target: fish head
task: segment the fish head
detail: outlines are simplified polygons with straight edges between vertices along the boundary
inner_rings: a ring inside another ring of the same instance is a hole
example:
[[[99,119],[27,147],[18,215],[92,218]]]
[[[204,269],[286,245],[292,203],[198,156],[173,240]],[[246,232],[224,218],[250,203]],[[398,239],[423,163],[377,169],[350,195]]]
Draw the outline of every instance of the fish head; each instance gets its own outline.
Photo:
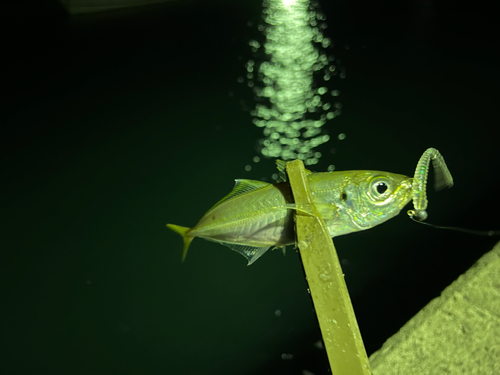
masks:
[[[340,235],[371,228],[384,222],[399,214],[402,208],[410,202],[412,198],[412,188],[413,178],[406,176],[387,172],[371,171],[351,171],[351,176],[345,176],[342,184],[341,193],[338,199],[339,216],[342,217],[343,225],[334,229],[335,235]]]

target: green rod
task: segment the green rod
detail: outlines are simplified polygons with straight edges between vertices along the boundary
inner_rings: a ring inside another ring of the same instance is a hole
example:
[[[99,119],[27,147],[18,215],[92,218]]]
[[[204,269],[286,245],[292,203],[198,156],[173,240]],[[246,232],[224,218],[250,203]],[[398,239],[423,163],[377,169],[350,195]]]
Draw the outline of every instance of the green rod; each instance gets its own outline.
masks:
[[[286,164],[286,170],[296,205],[304,204],[312,208],[314,216],[299,210],[295,212],[297,242],[310,291],[322,334],[331,369],[333,375],[365,375],[372,374],[353,308],[350,299],[339,260],[331,238],[324,222],[314,205],[304,166],[302,160],[294,160]]]

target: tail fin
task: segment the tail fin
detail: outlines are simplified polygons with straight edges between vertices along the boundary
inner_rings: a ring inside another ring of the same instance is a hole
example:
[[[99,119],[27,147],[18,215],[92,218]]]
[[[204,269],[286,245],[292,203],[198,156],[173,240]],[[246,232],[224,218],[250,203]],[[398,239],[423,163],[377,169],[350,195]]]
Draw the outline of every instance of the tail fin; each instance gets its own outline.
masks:
[[[194,238],[188,234],[191,229],[191,228],[184,227],[176,225],[171,224],[167,224],[166,226],[173,231],[177,233],[183,237],[184,246],[183,251],[182,261],[184,261],[187,254],[187,251],[190,245],[190,244]]]

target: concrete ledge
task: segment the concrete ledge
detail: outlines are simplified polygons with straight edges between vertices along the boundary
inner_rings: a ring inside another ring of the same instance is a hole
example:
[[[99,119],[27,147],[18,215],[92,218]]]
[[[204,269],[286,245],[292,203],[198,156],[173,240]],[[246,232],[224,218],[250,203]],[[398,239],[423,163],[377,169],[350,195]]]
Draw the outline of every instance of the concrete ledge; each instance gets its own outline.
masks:
[[[401,328],[399,332],[385,342],[381,349],[374,353],[370,358],[373,374],[393,375],[418,374],[500,374],[500,241],[490,252],[486,254],[473,266],[443,291],[440,297],[434,299]]]

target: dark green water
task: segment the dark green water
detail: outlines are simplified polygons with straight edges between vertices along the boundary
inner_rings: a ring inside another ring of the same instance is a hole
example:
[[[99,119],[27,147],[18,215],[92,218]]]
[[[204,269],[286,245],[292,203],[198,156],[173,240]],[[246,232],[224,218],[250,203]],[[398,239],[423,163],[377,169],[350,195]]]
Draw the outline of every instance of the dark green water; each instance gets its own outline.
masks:
[[[290,248],[285,258],[278,252],[268,253],[249,268],[241,256],[217,244],[195,239],[185,263],[181,264],[181,238],[164,228],[167,222],[189,226],[232,188],[234,178],[268,179],[275,170],[273,161],[262,162],[249,173],[243,169],[256,154],[255,144],[260,135],[244,107],[253,108],[251,91],[236,83],[250,54],[246,45],[254,33],[246,24],[259,16],[261,2],[193,1],[71,18],[52,2],[29,3],[10,9],[9,37],[4,48],[3,93],[1,124],[2,211],[0,269],[1,374],[279,374],[328,373],[324,351],[315,346],[320,337],[297,254]],[[429,222],[480,229],[498,229],[499,141],[498,106],[500,78],[494,53],[500,45],[492,36],[492,16],[486,11],[455,3],[405,6],[358,1],[323,5],[329,26],[326,33],[337,44],[333,51],[347,69],[347,78],[340,84],[343,114],[326,127],[333,139],[321,150],[324,156],[315,170],[325,170],[332,163],[339,169],[377,169],[412,175],[419,156],[428,146],[436,147],[443,154],[455,179],[455,188],[429,196]],[[335,239],[369,355],[441,290],[473,264],[496,241],[419,226],[402,215],[372,230]],[[335,138],[341,131],[348,135],[343,142]]]

